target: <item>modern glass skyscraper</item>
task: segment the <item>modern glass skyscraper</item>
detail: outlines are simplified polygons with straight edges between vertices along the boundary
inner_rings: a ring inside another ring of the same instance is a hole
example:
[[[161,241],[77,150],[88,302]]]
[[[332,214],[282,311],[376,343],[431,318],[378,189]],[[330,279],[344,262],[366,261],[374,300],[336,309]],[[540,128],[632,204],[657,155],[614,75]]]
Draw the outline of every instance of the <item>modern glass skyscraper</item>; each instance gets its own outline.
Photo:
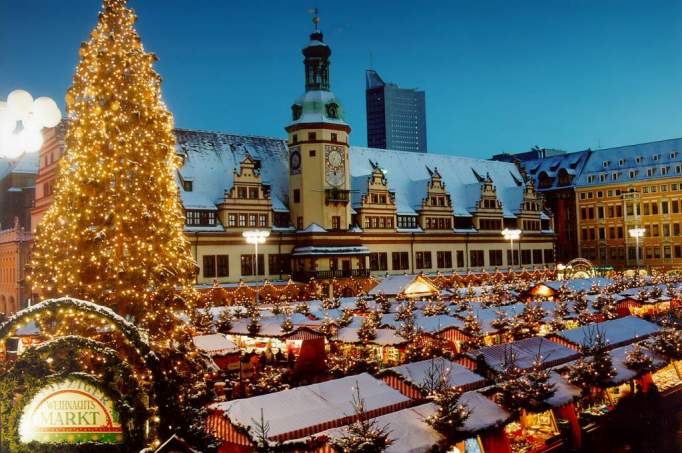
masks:
[[[366,103],[368,147],[425,153],[427,151],[426,132],[425,96],[424,91],[401,88],[392,83],[385,83],[375,70],[366,70]]]

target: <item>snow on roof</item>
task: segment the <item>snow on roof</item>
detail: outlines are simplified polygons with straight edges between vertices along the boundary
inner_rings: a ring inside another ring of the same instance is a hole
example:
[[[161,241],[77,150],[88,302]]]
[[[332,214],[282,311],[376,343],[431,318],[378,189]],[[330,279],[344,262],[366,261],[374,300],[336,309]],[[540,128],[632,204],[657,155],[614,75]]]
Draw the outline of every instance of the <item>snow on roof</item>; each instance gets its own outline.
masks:
[[[183,189],[180,192],[180,194],[183,206],[186,209],[217,210],[216,204],[214,202],[206,193],[193,191],[188,192]]]
[[[561,407],[580,398],[581,396],[581,389],[571,384],[563,377],[555,371],[551,371],[550,374],[549,382],[555,386],[555,393],[549,398],[544,401],[551,407]]]
[[[629,351],[631,351],[634,345],[629,345],[614,349],[609,352],[612,359],[612,364],[616,370],[616,374],[612,379],[613,384],[617,385],[618,384],[629,381],[637,377],[638,373],[634,370],[627,367],[624,362]],[[658,369],[666,365],[667,363],[666,359],[656,354],[649,349],[644,347],[642,351],[652,359],[654,369]]]
[[[523,180],[516,166],[512,163],[470,158],[443,154],[406,152],[402,151],[359,147],[352,147],[350,151],[351,161],[351,175],[355,190],[359,190],[361,194],[367,192],[367,178],[373,170],[372,161],[385,171],[389,189],[396,193],[396,206],[399,213],[412,214],[420,208],[430,179],[429,169],[437,168],[444,181],[446,190],[451,194],[455,213],[463,215],[471,215],[470,209],[475,206],[480,197],[480,182],[475,174],[483,176],[489,174],[497,189],[497,197],[502,202],[504,215],[513,217],[519,209],[523,196],[523,187],[516,184]]]
[[[552,341],[542,337],[530,337],[510,343],[490,346],[481,348],[468,354],[475,358],[480,356],[491,369],[497,371],[501,371],[505,364],[505,354],[509,354],[510,351],[514,353],[516,357],[516,365],[523,369],[531,368],[538,354],[542,359],[544,367],[548,367],[574,360],[580,356],[578,352]]]
[[[270,426],[269,436],[272,437],[339,419],[354,413],[351,396],[357,387],[368,411],[409,401],[408,398],[382,381],[366,373],[347,377],[258,396],[213,404],[211,408],[222,411],[232,423],[256,429],[256,420],[260,420],[262,409],[264,418]]]
[[[680,173],[671,168],[682,163],[682,138],[671,139],[592,151],[576,180],[576,185],[581,186],[603,185],[599,175],[606,175],[610,183],[628,183],[634,181],[641,181],[659,178],[668,178],[675,174],[680,178]],[[667,166],[665,174],[660,170]],[[654,169],[653,173],[649,174],[648,169]],[[640,171],[631,173],[631,169]]]
[[[31,321],[22,326],[17,328],[13,336],[18,337],[28,336],[27,337],[33,336],[37,336],[41,334],[41,330],[34,321]]]
[[[603,334],[610,347],[615,347],[631,343],[647,337],[651,335],[659,330],[659,326],[655,324],[635,316],[627,316],[625,317],[592,324],[558,332],[554,335],[577,345],[581,345],[587,341],[595,335],[597,331]]]
[[[511,163],[429,153],[418,153],[359,147],[350,147],[350,166],[353,203],[355,207],[367,189],[367,179],[374,168],[371,162],[376,163],[385,170],[390,190],[396,191],[396,209],[400,215],[415,215],[425,195],[430,177],[428,169],[438,169],[452,198],[454,213],[459,216],[471,216],[471,212],[480,197],[480,183],[476,175],[490,175],[497,189],[497,195],[502,204],[505,217],[514,217],[520,206],[523,196],[523,186],[517,183],[523,180],[515,165]],[[179,171],[183,179],[194,181],[192,193],[200,194],[200,200],[188,199],[200,206],[205,206],[209,200],[215,204],[223,200],[225,190],[232,188],[234,172],[248,153],[260,164],[260,172],[263,183],[270,186],[273,211],[288,212],[288,148],[284,139],[182,129],[176,129],[177,152],[184,156],[184,163]],[[297,122],[308,122],[311,118],[303,117]],[[181,189],[183,203],[186,193]],[[335,122],[327,118],[324,122]]]
[[[10,171],[14,173],[37,174],[39,167],[39,152],[25,152],[17,158],[12,161],[12,167]]]
[[[404,344],[409,341],[397,334],[394,329],[386,328],[380,328],[376,330],[376,337],[368,342],[372,344],[387,346],[391,346]],[[338,330],[335,340],[345,343],[359,343],[363,341],[357,336],[359,328],[347,327]]]
[[[419,275],[388,275],[382,279],[380,283],[370,290],[368,294],[374,296],[382,294],[389,296],[401,294],[411,290],[415,290],[417,295],[425,295],[438,292],[438,288],[425,278]]]
[[[312,223],[302,230],[299,231],[302,232],[306,233],[310,232],[319,233],[324,233],[328,231],[317,223]]]
[[[369,249],[364,246],[301,246],[299,247],[295,247],[292,252],[292,256],[308,256],[331,255],[365,255],[369,254]]]
[[[522,163],[534,180],[536,189],[540,191],[562,187],[570,187],[576,184],[574,178],[567,178],[563,179],[558,177],[564,170],[569,176],[573,176],[578,172],[580,172],[587,161],[590,154],[590,151],[581,151],[577,152],[550,156],[543,158],[531,160]],[[540,174],[545,173],[547,177],[552,178],[548,185],[544,186],[540,185]]]
[[[462,394],[460,398],[460,402],[466,405],[470,412],[469,417],[465,420],[461,431],[474,434],[492,427],[504,424],[511,416],[511,414],[488,398],[477,391],[470,391]]]
[[[547,281],[540,283],[556,291],[560,289],[564,283],[571,291],[581,291],[590,292],[593,286],[606,287],[613,284],[613,280],[608,278],[598,277],[593,278],[575,279],[556,281]]]
[[[194,344],[196,348],[211,355],[224,355],[232,353],[239,353],[240,351],[239,347],[229,340],[226,335],[218,333],[214,334],[196,336],[192,338]]]
[[[423,386],[430,373],[437,372],[442,370],[444,376],[447,376],[449,386],[454,387],[464,387],[471,388],[472,385],[477,384],[483,385],[485,378],[473,372],[464,366],[443,358],[435,358],[406,364],[387,369],[399,375],[406,381],[417,387]]]
[[[416,453],[428,451],[444,440],[443,436],[426,422],[427,418],[436,412],[437,406],[431,403],[401,410],[377,417],[373,419],[379,427],[386,427],[389,434],[389,438],[393,443],[383,451],[389,453]],[[342,438],[346,432],[346,427],[339,427],[318,433],[314,437],[324,436],[333,439]]]
[[[193,180],[193,192],[201,193],[215,204],[224,200],[224,190],[229,190],[233,184],[234,170],[239,168],[247,153],[254,159],[260,162],[260,173],[263,183],[270,186],[271,194],[281,200],[288,201],[288,151],[285,139],[261,137],[182,129],[176,129],[176,150],[184,156],[184,163],[179,171],[183,178]]]

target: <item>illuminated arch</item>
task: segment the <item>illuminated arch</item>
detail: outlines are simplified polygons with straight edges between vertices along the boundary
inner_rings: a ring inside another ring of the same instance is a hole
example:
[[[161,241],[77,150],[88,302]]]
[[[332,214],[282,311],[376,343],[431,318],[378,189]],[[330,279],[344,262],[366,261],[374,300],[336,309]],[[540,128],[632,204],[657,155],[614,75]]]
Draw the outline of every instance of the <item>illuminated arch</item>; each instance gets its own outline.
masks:
[[[20,356],[9,373],[8,377],[16,370],[20,375],[35,364],[45,363],[45,356],[49,357],[51,352],[66,350],[80,351],[87,350],[103,355],[112,364],[118,364],[120,377],[132,389],[132,399],[128,400],[126,395],[122,397],[125,402],[124,408],[131,407],[135,409],[134,424],[141,423],[138,419],[142,413],[149,422],[149,436],[155,436],[158,429],[158,417],[147,418],[148,415],[154,415],[158,408],[157,396],[166,383],[165,378],[160,370],[158,358],[135,325],[129,322],[109,308],[87,301],[66,297],[49,299],[16,313],[0,326],[0,345],[16,333],[17,329],[44,316],[65,316],[75,314],[81,314],[85,316],[107,322],[109,327],[117,331],[131,347],[125,349],[134,356],[151,384],[146,392],[139,381],[128,379],[124,376],[129,369],[128,377],[133,378],[132,368],[127,361],[133,357],[122,357],[120,353],[98,341],[81,336],[62,336],[29,349]],[[38,372],[32,381],[46,382]],[[148,398],[148,408],[135,406]],[[23,377],[15,381],[17,386],[6,386],[17,388],[22,385]],[[97,378],[86,373],[79,373],[79,376],[88,376],[97,382]],[[37,367],[36,371],[45,371],[45,368]],[[13,435],[18,431],[14,430],[6,434]],[[111,391],[119,392],[112,386]],[[20,411],[24,407],[18,404]],[[51,376],[61,375],[58,373]]]
[[[18,312],[12,316],[0,326],[0,344],[15,333],[17,329],[45,314],[75,313],[76,312],[106,320],[118,329],[124,338],[131,344],[141,360],[150,368],[155,368],[158,363],[158,359],[135,325],[126,320],[109,308],[91,302],[68,297],[48,299]]]
[[[564,274],[565,278],[569,279],[580,278],[592,278],[596,276],[596,272],[593,265],[589,260],[582,258],[575,258],[566,264]]]

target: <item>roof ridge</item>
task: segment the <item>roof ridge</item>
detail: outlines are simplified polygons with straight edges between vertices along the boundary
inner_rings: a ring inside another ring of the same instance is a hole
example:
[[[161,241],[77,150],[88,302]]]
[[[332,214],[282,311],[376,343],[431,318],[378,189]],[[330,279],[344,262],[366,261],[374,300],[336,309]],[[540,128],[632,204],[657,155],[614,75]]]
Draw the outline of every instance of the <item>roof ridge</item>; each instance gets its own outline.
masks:
[[[616,146],[607,148],[603,148],[592,150],[592,152],[596,152],[612,150],[622,148],[633,147],[651,144],[658,143],[668,142],[678,140],[682,140],[682,137],[678,137],[676,138],[671,138],[658,140],[654,140],[640,143],[625,145]],[[579,150],[575,152],[580,152]]]
[[[176,127],[172,130],[176,131],[211,134],[228,135],[226,136],[242,137],[255,138],[273,140],[281,141],[285,142],[288,140],[285,138],[280,138],[272,136],[256,135],[229,132],[212,130],[196,129],[190,129],[184,128]]]

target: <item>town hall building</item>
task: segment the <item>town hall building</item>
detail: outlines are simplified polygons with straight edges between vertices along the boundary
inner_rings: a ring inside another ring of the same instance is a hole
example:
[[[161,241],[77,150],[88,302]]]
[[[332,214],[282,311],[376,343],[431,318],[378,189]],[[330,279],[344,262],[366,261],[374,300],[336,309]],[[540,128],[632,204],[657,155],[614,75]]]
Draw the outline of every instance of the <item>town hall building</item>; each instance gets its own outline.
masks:
[[[186,217],[185,230],[199,268],[197,283],[206,284],[270,279],[303,281],[407,273],[459,272],[504,269],[510,265],[510,244],[500,233],[504,228],[522,229],[520,241],[514,243],[514,266],[541,267],[554,265],[554,236],[552,219],[543,210],[543,200],[514,164],[434,153],[425,154],[350,146],[351,126],[345,122],[343,105],[331,90],[330,71],[331,50],[317,29],[304,49],[305,92],[292,103],[286,139],[248,136],[176,128],[176,151],[183,163],[176,177]],[[56,177],[53,163],[41,156],[41,168],[37,177],[34,225],[51,201],[50,179]],[[246,243],[242,232],[257,229],[271,232],[255,257],[253,246]],[[57,135],[49,138],[42,152],[54,152],[52,145],[64,143]],[[63,128],[57,128],[53,134],[63,134]]]

